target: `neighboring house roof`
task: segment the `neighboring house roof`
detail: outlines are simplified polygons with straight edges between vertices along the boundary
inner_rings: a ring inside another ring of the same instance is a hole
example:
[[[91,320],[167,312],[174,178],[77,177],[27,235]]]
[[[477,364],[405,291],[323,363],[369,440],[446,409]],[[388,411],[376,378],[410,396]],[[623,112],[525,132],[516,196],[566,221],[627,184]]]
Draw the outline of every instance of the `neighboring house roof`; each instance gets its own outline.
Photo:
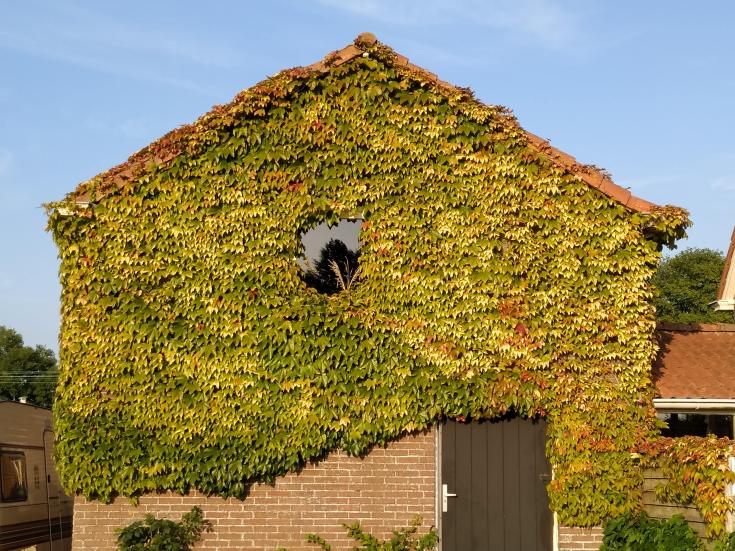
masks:
[[[735,310],[735,268],[733,259],[735,248],[735,230],[734,228],[728,252],[726,258],[716,299],[716,302],[712,303],[716,310]]]
[[[735,399],[735,324],[694,324],[690,325],[665,323],[659,325],[657,331],[659,351],[653,367],[653,380],[656,386],[658,397],[664,399]]]
[[[50,412],[51,408],[34,404],[12,400],[0,400],[0,407],[5,406],[14,407],[18,406],[19,407],[29,407],[37,409],[49,410]]]
[[[194,123],[183,126],[169,133],[133,155],[125,162],[99,175],[93,179],[100,183],[96,198],[135,179],[149,164],[166,164],[185,150],[188,137],[212,125],[216,127],[233,108],[246,99],[247,92],[267,95],[273,85],[273,79],[268,79],[239,94],[227,105],[217,106]],[[392,53],[394,67],[407,77],[429,82],[440,93],[462,94],[469,95],[469,91],[439,80],[435,74],[410,63],[408,59],[382,44],[370,33],[362,33],[355,39],[354,43],[328,55],[323,59],[307,67],[299,67],[283,71],[278,76],[287,76],[295,79],[312,77],[316,74],[329,72],[332,68],[346,63],[359,56],[368,55],[367,50],[378,48]],[[524,130],[529,146],[549,158],[557,165],[635,212],[650,213],[657,205],[632,195],[628,190],[614,183],[607,173],[593,166],[578,163],[575,158],[551,146],[548,141]],[[88,182],[84,182],[66,198],[82,204],[89,203]],[[518,126],[512,115],[507,114],[507,121]]]

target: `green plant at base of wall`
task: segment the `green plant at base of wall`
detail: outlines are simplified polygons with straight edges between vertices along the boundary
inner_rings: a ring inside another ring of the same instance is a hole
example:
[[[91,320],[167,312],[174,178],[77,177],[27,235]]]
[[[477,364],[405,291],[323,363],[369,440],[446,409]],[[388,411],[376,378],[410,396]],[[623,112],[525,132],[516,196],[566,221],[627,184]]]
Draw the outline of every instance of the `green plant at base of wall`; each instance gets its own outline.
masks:
[[[356,542],[353,551],[428,551],[435,548],[439,540],[438,535],[432,526],[424,535],[418,536],[418,530],[422,522],[421,517],[416,517],[408,527],[398,530],[394,530],[389,540],[382,540],[365,531],[359,523],[344,525],[350,538]],[[324,551],[331,551],[332,547],[325,539],[316,534],[308,534],[306,538],[307,542],[315,544]],[[277,551],[288,551],[283,548]]]
[[[193,545],[201,539],[202,533],[211,531],[211,523],[204,518],[202,510],[195,506],[191,511],[183,516],[180,523],[165,519],[159,519],[147,514],[143,521],[136,521],[124,528],[118,530],[117,542],[119,551],[189,551]]]
[[[671,245],[689,223],[685,212],[674,207],[655,208],[650,214],[635,213],[557,165],[536,148],[505,109],[479,104],[466,90],[439,88],[427,77],[396,66],[393,53],[378,44],[364,56],[324,72],[301,69],[284,72],[136,155],[152,158],[127,175],[118,168],[85,184],[83,191],[92,208],[79,208],[72,197],[50,206],[49,224],[61,254],[62,312],[59,391],[55,407],[58,469],[67,489],[103,501],[161,490],[244,497],[253,481],[270,481],[338,448],[357,455],[448,418],[491,419],[508,413],[548,419],[548,454],[556,472],[548,495],[563,524],[587,527],[640,506],[642,474],[629,451],[657,434],[649,372],[655,352],[651,280],[662,245]],[[303,253],[298,235],[322,221],[334,222],[355,212],[363,215],[360,285],[328,297],[306,288],[295,258]]]
[[[652,519],[642,512],[635,514],[627,513],[618,517],[610,519],[605,523],[603,541],[600,551],[697,551],[704,550],[703,544],[697,535],[682,517],[677,515],[667,520]]]

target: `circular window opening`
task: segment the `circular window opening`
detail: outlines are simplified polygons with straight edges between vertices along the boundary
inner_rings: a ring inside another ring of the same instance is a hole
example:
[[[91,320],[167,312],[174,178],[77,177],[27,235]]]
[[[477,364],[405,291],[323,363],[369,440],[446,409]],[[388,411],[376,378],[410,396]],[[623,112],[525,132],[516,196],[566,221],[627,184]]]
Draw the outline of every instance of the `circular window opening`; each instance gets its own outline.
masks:
[[[304,257],[298,260],[303,271],[302,278],[305,283],[322,294],[331,295],[354,288],[360,278],[359,255],[360,242],[359,235],[363,220],[359,218],[346,218],[331,226],[325,222],[303,233],[301,237],[304,253]]]

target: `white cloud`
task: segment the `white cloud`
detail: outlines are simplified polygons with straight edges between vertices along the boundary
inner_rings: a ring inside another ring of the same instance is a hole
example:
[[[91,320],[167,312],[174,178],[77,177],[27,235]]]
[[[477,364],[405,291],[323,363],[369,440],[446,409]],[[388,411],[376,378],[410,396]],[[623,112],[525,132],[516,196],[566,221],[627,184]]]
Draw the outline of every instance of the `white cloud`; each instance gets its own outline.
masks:
[[[711,188],[717,191],[721,191],[730,192],[735,191],[735,176],[726,176],[715,178],[711,183]]]
[[[138,140],[151,140],[156,138],[155,133],[161,130],[150,123],[149,119],[142,117],[137,117],[120,120],[109,118],[104,119],[96,116],[87,116],[84,122],[86,127],[90,130],[96,133],[108,134],[112,133],[121,135],[127,138]]]
[[[13,160],[13,156],[11,152],[5,149],[0,148],[0,175],[6,173],[9,169],[11,165]]]
[[[578,32],[577,16],[570,10],[563,9],[558,3],[549,0],[316,0],[321,4],[382,22],[408,26],[421,26],[454,23],[479,25],[483,27],[520,33],[546,46],[553,47],[562,47],[572,40]]]
[[[42,34],[67,45],[82,45],[86,48],[94,46],[183,59],[204,66],[231,68],[237,58],[234,52],[224,47],[215,45],[210,42],[202,42],[192,35],[180,36],[168,33],[160,29],[147,29],[139,24],[133,26],[123,22],[118,18],[108,17],[74,5],[61,3],[56,5],[59,17],[65,20],[66,25],[60,25],[58,21],[50,21],[40,29],[36,28],[36,36]]]
[[[456,53],[429,44],[409,39],[401,38],[390,42],[400,53],[407,54],[410,52],[412,60],[418,63],[419,59],[442,63],[446,65],[450,65],[462,67],[472,67],[484,61],[473,55],[463,55]]]
[[[205,42],[189,35],[182,36],[156,28],[146,28],[139,24],[133,25],[120,20],[64,3],[54,3],[38,6],[31,0],[27,0],[28,9],[17,14],[12,18],[0,19],[0,46],[35,56],[126,78],[164,84],[214,97],[219,95],[187,79],[173,76],[168,68],[171,64],[196,65],[208,68],[233,68],[239,61],[240,55],[231,49]]]
[[[0,272],[0,291],[4,291],[10,288],[12,283],[12,281],[10,275],[6,273],[2,272]]]
[[[119,129],[122,134],[129,138],[139,139],[146,138],[150,138],[150,135],[153,129],[148,120],[143,118],[132,118],[124,121],[119,125]]]

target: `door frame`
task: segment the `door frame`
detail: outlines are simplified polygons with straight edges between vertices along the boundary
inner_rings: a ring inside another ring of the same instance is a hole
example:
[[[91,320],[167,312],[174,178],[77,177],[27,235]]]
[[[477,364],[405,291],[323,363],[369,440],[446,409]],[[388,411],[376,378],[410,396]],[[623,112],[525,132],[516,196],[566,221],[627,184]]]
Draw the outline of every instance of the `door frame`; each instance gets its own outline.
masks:
[[[444,423],[439,422],[434,426],[436,427],[435,434],[435,514],[434,523],[439,539],[437,551],[443,551],[442,522],[442,430]],[[552,538],[552,547],[553,551],[559,551],[559,528],[557,512],[552,510],[553,519]],[[552,481],[555,477],[555,471],[553,465],[551,465],[551,471]]]

